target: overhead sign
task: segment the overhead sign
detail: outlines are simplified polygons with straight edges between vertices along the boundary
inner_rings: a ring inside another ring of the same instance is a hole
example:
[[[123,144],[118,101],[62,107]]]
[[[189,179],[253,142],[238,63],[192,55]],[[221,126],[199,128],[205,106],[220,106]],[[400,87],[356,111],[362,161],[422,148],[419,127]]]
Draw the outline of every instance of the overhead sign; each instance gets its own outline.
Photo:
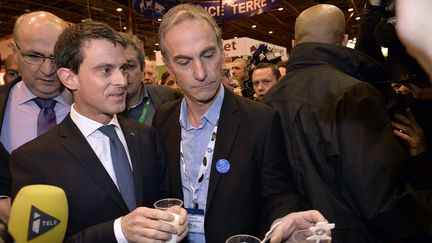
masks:
[[[279,7],[283,0],[222,0],[222,6],[220,1],[204,1],[190,2],[199,5],[206,9],[209,14],[217,19],[221,17],[225,20],[243,18],[260,14],[274,8]],[[148,17],[159,18],[163,16],[169,9],[177,4],[177,0],[135,0],[133,6],[136,11]]]

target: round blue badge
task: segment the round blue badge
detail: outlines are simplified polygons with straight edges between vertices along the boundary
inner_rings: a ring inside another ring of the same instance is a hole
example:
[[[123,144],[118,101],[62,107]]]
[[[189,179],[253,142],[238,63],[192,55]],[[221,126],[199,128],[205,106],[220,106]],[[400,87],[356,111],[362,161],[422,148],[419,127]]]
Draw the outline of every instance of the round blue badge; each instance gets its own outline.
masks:
[[[230,169],[230,163],[225,159],[221,159],[216,162],[216,168],[219,173],[223,174],[227,173]]]

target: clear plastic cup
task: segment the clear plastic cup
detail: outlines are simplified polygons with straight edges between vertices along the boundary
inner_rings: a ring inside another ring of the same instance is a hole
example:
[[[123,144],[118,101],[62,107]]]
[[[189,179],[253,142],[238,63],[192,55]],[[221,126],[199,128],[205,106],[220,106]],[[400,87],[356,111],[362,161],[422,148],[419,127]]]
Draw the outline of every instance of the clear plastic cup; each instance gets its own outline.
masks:
[[[164,198],[166,199],[162,199],[155,202],[154,205],[155,208],[160,210],[169,211],[170,208],[176,206],[182,207],[183,203],[183,201],[179,199],[173,198]],[[175,217],[174,221],[170,222],[166,222],[173,225],[177,227],[179,226],[179,220],[180,216],[177,214],[173,212],[169,212]],[[176,243],[177,241],[177,235],[175,234],[173,234],[171,240],[169,241],[166,242],[168,243]]]
[[[225,243],[259,243],[262,241],[256,237],[250,235],[240,234],[241,235],[237,235],[231,236],[231,237],[227,239]]]

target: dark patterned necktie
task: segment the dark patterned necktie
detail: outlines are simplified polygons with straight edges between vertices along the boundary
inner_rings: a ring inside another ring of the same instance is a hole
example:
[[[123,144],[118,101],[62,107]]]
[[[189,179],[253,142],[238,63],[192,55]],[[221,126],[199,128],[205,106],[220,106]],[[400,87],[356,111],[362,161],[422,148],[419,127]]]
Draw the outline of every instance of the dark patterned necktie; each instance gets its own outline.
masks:
[[[130,211],[134,210],[136,207],[136,202],[133,175],[126,152],[124,147],[117,135],[114,125],[107,125],[99,128],[99,132],[100,131],[110,139],[110,144],[111,156],[116,177],[120,192],[126,204]]]
[[[37,104],[40,109],[40,110],[37,121],[37,134],[38,136],[44,133],[48,130],[56,125],[56,115],[54,109],[56,102],[54,99],[44,99],[37,97],[38,98],[34,98],[35,103]]]

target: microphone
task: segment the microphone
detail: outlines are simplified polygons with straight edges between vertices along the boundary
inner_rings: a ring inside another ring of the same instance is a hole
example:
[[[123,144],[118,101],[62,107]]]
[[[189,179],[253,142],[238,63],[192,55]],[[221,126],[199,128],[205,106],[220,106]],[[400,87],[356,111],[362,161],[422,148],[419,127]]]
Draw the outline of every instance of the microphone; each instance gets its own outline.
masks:
[[[65,236],[68,217],[68,207],[65,192],[59,187],[48,185],[30,185],[22,188],[18,193],[14,200],[12,205],[8,227],[9,232],[17,243],[44,243],[48,242],[53,243],[62,242]]]

